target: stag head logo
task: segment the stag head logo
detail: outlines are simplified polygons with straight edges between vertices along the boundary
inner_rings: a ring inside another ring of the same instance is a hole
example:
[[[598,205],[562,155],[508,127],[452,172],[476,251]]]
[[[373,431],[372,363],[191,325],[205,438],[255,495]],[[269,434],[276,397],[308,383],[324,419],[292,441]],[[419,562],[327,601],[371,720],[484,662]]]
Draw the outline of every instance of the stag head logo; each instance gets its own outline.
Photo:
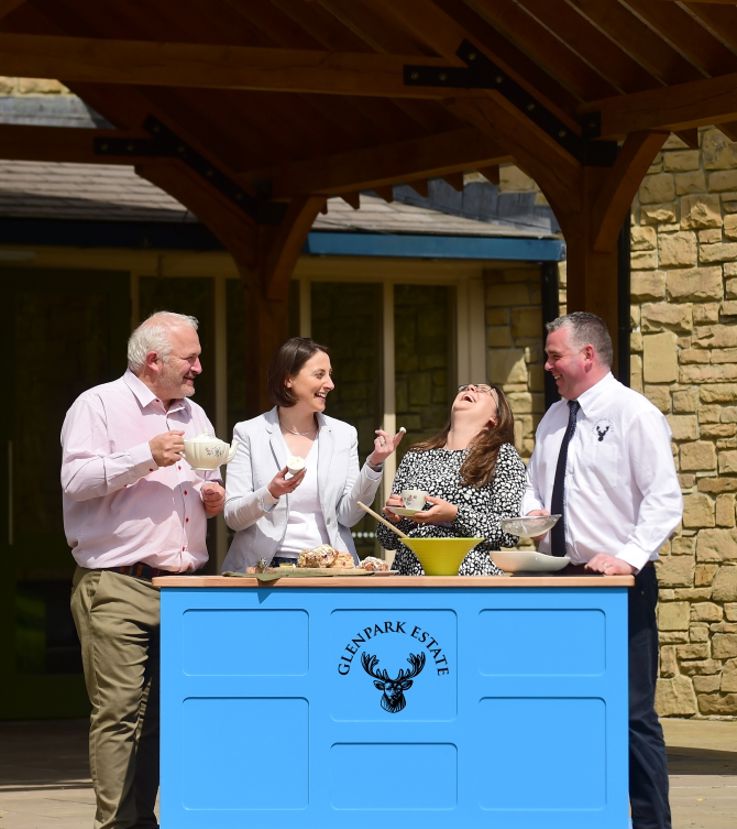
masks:
[[[399,674],[394,678],[390,678],[386,669],[376,670],[379,663],[378,657],[364,652],[361,656],[361,661],[365,671],[374,678],[374,687],[383,692],[380,705],[383,709],[391,713],[397,713],[406,707],[406,700],[404,694],[413,684],[413,680],[424,668],[426,657],[424,653],[410,654],[407,659],[411,666],[410,670],[400,669]]]

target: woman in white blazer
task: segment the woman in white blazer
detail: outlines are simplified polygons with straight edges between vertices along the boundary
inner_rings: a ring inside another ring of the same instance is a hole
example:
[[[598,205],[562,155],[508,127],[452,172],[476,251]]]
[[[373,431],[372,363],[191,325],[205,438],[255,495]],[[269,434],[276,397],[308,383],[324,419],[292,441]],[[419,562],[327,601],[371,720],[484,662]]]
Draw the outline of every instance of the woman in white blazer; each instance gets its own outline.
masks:
[[[381,480],[384,460],[395,450],[404,433],[390,435],[377,428],[374,449],[359,469],[357,430],[348,424],[325,415],[326,397],[334,387],[328,349],[308,338],[294,337],[283,344],[274,356],[268,372],[269,392],[276,405],[270,411],[235,426],[232,440],[238,443],[236,454],[227,469],[225,520],[235,535],[223,565],[223,571],[238,572],[263,560],[272,564],[296,562],[300,550],[326,543],[339,550],[347,550],[358,560],[350,529],[364,515],[357,502],[372,503]],[[305,466],[294,475],[288,471],[287,460],[292,468],[300,466],[293,458],[301,459]]]

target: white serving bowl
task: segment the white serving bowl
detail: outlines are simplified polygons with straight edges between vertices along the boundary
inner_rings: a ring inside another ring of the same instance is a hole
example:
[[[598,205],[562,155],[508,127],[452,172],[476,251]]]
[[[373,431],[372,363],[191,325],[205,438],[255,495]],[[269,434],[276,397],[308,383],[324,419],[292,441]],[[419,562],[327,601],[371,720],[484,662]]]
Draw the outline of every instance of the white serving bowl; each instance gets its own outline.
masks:
[[[532,551],[512,550],[505,550],[501,551],[491,551],[489,554],[496,565],[507,573],[517,573],[522,572],[531,573],[554,572],[562,569],[570,563],[570,558],[566,556],[554,556]]]

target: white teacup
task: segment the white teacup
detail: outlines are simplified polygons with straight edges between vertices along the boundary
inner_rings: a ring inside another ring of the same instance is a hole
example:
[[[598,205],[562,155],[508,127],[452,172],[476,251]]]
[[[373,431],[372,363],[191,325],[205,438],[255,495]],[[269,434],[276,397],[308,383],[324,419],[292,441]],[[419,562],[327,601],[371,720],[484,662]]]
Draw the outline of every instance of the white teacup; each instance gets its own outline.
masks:
[[[401,497],[406,509],[421,510],[424,508],[428,494],[426,491],[413,489],[411,490],[405,490],[401,492]]]
[[[203,470],[213,470],[230,462],[235,454],[238,444],[236,440],[230,445],[214,436],[203,434],[193,438],[184,440],[184,450],[185,458],[193,468]]]

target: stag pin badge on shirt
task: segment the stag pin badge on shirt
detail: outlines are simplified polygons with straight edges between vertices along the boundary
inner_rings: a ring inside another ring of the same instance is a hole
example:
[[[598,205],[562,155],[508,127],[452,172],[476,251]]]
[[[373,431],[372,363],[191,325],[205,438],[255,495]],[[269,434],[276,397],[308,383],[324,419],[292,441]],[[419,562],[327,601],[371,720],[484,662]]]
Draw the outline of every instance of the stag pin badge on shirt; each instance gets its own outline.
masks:
[[[607,419],[600,419],[594,426],[594,433],[598,442],[603,442],[607,436],[611,436],[613,429],[613,425],[611,421]]]

